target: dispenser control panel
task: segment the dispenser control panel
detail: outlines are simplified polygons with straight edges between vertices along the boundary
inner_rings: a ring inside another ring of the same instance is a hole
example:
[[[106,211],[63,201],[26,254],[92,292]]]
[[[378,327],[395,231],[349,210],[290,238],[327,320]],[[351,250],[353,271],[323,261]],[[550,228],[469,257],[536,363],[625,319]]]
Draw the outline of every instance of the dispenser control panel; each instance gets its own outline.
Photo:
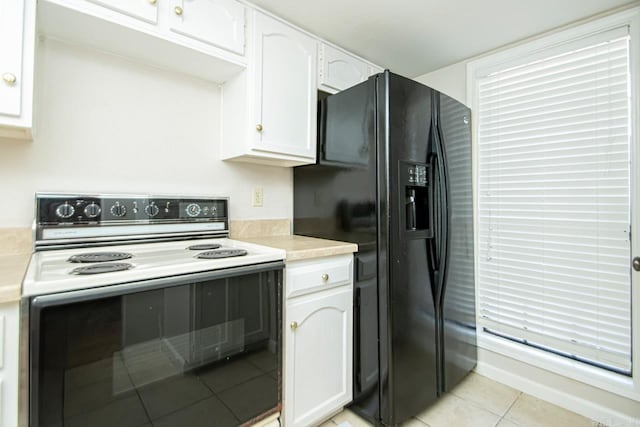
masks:
[[[405,183],[409,185],[417,186],[426,187],[428,183],[427,172],[427,166],[422,164],[405,164],[406,174],[406,179]]]

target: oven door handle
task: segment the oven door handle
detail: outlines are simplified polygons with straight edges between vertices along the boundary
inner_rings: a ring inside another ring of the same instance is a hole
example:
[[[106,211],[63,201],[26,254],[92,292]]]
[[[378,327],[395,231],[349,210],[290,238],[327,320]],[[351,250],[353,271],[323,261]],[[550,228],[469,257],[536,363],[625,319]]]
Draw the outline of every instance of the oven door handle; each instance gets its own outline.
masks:
[[[81,302],[151,290],[155,290],[174,287],[197,282],[221,279],[250,274],[284,269],[284,261],[269,262],[242,266],[182,275],[166,277],[98,287],[38,296],[31,298],[31,308],[37,310],[47,307]]]

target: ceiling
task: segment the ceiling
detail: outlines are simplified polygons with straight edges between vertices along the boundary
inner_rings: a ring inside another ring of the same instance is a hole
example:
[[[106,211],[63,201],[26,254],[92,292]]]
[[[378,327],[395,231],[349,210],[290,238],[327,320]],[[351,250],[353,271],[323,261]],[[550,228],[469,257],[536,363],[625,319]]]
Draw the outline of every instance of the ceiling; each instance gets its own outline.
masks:
[[[620,6],[640,2],[624,0],[386,0],[250,0],[255,4],[315,34],[386,68],[410,77],[414,77],[508,44]]]

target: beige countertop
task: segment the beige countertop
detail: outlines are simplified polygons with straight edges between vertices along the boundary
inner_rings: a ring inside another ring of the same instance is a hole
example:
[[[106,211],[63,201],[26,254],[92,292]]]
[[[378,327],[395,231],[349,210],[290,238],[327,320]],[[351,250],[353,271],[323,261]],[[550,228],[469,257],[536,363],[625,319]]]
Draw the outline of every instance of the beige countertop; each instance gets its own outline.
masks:
[[[295,235],[281,235],[277,236],[270,236],[246,238],[237,239],[243,241],[284,250],[286,251],[286,261],[292,261],[316,258],[320,257],[352,253],[357,252],[358,248],[357,244]]]
[[[21,296],[21,289],[22,281],[29,263],[32,249],[31,228],[0,228],[0,303],[6,303],[19,301]]]

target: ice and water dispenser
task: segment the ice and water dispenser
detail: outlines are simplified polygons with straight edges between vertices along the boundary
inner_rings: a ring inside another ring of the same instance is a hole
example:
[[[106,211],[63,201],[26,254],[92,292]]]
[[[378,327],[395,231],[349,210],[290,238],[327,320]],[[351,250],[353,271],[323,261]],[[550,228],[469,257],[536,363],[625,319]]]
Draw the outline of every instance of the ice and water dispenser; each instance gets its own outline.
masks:
[[[404,197],[404,227],[406,231],[420,232],[425,233],[430,237],[431,221],[431,215],[429,201],[429,168],[427,164],[418,163],[400,162],[400,195]]]

